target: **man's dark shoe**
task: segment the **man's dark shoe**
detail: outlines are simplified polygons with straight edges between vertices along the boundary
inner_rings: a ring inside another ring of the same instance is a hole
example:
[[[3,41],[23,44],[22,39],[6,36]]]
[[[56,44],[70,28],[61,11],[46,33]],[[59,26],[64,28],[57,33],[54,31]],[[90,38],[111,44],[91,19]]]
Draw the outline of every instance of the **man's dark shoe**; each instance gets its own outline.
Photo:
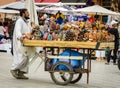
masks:
[[[11,73],[13,77],[15,77],[17,80],[19,78],[18,71],[19,70],[10,70]]]
[[[24,75],[19,75],[19,79],[30,79]]]
[[[10,70],[11,73],[13,77],[15,77],[17,79],[30,79],[28,77],[24,76],[24,72],[22,72],[19,70]]]
[[[24,75],[26,72],[20,71],[19,72],[19,79],[30,79]]]

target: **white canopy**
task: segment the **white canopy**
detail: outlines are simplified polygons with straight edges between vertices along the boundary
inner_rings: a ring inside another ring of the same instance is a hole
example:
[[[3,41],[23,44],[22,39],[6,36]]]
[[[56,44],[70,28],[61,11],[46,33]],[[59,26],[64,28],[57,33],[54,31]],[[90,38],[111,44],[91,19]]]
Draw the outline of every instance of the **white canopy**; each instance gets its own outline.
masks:
[[[0,13],[7,13],[14,14],[18,14],[19,12],[20,11],[12,10],[4,9],[0,9]]]
[[[18,2],[14,2],[6,5],[0,6],[0,8],[7,8],[19,10],[25,8],[25,2],[23,1],[16,1]],[[40,8],[37,6],[35,6],[36,10],[38,10]]]
[[[34,0],[26,0],[25,5],[29,12],[30,16],[30,22],[34,22],[37,26],[39,23],[38,22],[38,18],[36,9],[35,8],[35,4]]]
[[[107,9],[102,7],[98,5],[93,5],[95,6],[91,6],[79,9],[75,10],[76,12],[85,13],[93,14],[100,15],[120,15],[120,14]]]
[[[38,11],[42,11],[48,13],[54,14],[58,12],[59,11],[65,14],[72,14],[73,10],[74,9],[66,5],[62,5],[64,4],[60,2],[52,5],[48,5],[41,7],[40,8]]]

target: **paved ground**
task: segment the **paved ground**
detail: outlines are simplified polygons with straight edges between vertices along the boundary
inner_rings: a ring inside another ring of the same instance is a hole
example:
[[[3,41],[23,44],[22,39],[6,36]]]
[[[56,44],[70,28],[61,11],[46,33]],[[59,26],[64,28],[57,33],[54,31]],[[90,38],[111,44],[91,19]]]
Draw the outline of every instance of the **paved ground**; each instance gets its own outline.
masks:
[[[30,79],[28,80],[17,80],[12,77],[9,71],[12,61],[12,56],[9,54],[0,52],[0,88],[120,88],[120,70],[118,70],[117,66],[116,66],[111,63],[110,65],[105,65],[104,63],[106,62],[100,62],[92,61],[92,70],[90,74],[90,80],[89,84],[86,84],[86,74],[83,75],[81,80],[76,84],[71,84],[64,86],[57,85],[52,81],[50,76],[49,73],[44,71],[44,64],[41,65],[37,71],[35,71],[39,62],[39,60],[36,60],[30,67],[30,71],[28,75]]]

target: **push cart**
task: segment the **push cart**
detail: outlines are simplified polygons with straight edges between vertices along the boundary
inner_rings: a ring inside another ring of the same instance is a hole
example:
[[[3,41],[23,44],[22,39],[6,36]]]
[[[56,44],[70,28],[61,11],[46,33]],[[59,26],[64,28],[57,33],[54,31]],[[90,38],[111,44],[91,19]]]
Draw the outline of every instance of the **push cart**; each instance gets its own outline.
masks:
[[[28,47],[43,47],[45,54],[45,60],[44,58],[45,66],[45,71],[51,72],[50,73],[51,77],[53,81],[57,84],[62,85],[67,85],[69,83],[74,83],[78,82],[81,78],[83,73],[86,73],[87,75],[87,83],[89,83],[89,74],[91,71],[91,56],[92,52],[96,49],[104,49],[109,46],[112,50],[114,47],[114,43],[106,43],[90,42],[85,42],[69,41],[53,41],[37,40],[25,40],[23,44]],[[66,50],[72,51],[74,50],[76,52],[82,51],[80,55],[75,56],[71,55],[71,53],[68,55],[60,56],[61,51],[65,52],[64,51]],[[75,67],[73,67],[71,63],[73,61],[81,62]],[[47,53],[50,52],[50,54]],[[56,62],[54,61],[57,60]]]

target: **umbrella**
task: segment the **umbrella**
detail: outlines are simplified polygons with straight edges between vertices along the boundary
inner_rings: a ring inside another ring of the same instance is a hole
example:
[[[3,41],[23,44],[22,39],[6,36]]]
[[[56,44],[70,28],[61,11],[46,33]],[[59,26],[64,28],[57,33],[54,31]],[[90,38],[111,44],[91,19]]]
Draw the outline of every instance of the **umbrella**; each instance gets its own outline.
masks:
[[[38,19],[37,12],[36,12],[34,0],[26,0],[25,5],[28,10],[30,14],[30,22],[32,22],[36,24],[37,26],[38,24]]]
[[[0,6],[0,8],[8,9],[12,9],[19,10],[25,8],[25,1],[16,1],[18,2],[14,2],[6,5]],[[38,10],[40,8],[37,6],[35,6],[36,10]],[[31,1],[32,0],[30,0],[30,1]]]
[[[13,10],[1,9],[0,8],[0,13],[7,13],[14,14],[18,14],[19,12],[20,11]]]
[[[120,15],[120,14],[115,12],[102,7],[98,5],[93,5],[95,6],[91,6],[79,9],[75,10],[75,12],[86,13],[100,15]]]

